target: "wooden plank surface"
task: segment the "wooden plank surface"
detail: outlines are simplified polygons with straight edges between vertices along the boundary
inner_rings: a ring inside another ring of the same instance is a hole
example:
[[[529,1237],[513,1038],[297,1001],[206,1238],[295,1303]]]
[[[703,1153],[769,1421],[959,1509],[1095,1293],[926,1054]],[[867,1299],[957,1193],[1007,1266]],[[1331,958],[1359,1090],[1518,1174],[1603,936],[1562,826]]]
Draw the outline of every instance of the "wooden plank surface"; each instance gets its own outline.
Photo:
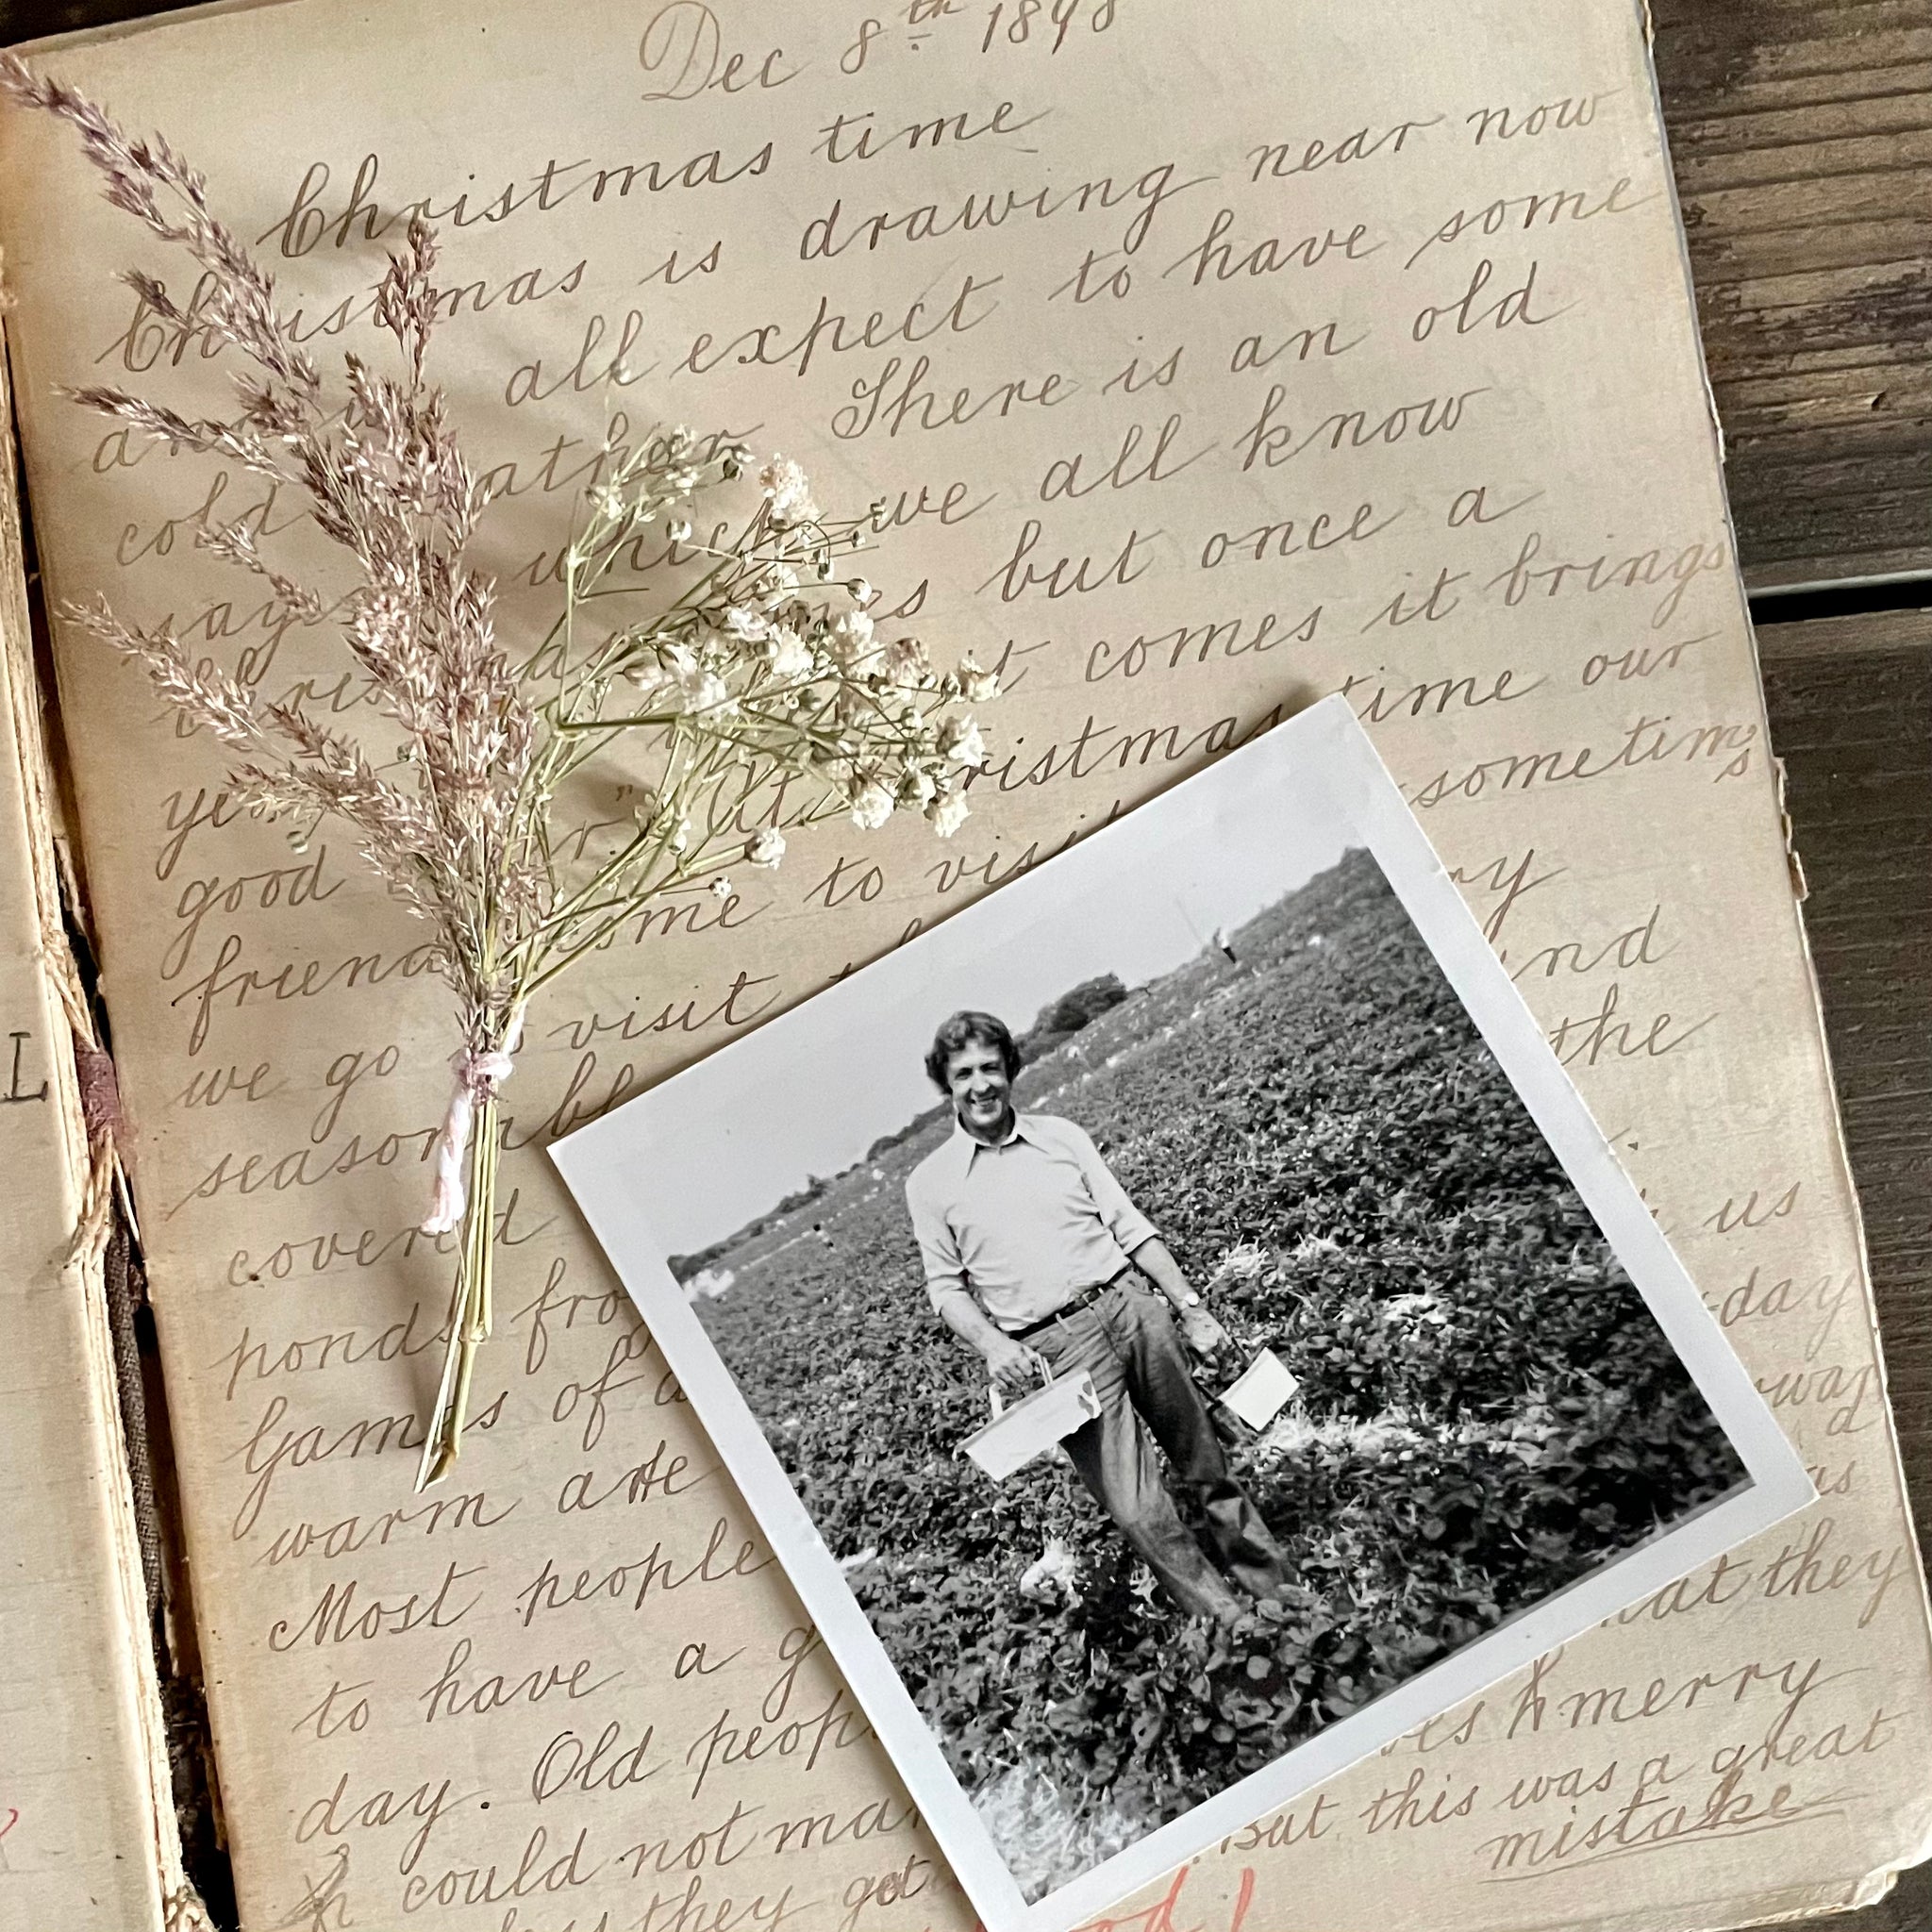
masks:
[[[1923,1541],[1932,1546],[1932,614],[1898,613],[1761,628],[1759,638],[1774,748],[1785,760],[1793,837],[1810,889],[1804,915],[1820,982],[1848,1144],[1858,1181],[1891,1381]]]
[[[1656,57],[1683,205],[1713,388],[1726,434],[1730,489],[1747,578],[1754,590],[1932,568],[1932,5],[1926,0],[1653,0]]]
[[[1922,1542],[1932,1547],[1932,613],[1911,612],[1760,627],[1758,637],[1774,749],[1785,759],[1792,836],[1811,891],[1805,910],[1851,1158],[1861,1200],[1894,1407]],[[1921,1866],[1878,1907],[1830,1921],[1834,1932],[1927,1932],[1932,1926],[1932,1866]]]

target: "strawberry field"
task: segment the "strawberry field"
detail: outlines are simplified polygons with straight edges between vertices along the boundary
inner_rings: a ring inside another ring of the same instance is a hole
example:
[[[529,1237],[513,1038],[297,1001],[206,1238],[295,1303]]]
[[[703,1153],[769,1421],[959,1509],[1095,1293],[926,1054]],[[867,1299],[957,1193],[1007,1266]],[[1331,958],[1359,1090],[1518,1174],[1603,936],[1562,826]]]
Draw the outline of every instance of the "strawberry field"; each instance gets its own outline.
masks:
[[[1108,1010],[1024,1072],[1017,1104],[1084,1124],[1214,1308],[1246,1344],[1274,1346],[1302,1381],[1299,1398],[1263,1435],[1241,1431],[1230,1459],[1293,1558],[1296,1583],[1227,1633],[1189,1621],[1160,1594],[1060,1460],[1041,1462],[997,1487],[954,1451],[988,1416],[984,1368],[939,1324],[926,1299],[902,1196],[906,1175],[947,1128],[938,1121],[708,1257],[704,1320],[906,1682],[1031,1895],[1073,1875],[1742,1478],[1730,1448],[1373,864],[1357,853],[1234,935],[1235,961],[1209,951]]]

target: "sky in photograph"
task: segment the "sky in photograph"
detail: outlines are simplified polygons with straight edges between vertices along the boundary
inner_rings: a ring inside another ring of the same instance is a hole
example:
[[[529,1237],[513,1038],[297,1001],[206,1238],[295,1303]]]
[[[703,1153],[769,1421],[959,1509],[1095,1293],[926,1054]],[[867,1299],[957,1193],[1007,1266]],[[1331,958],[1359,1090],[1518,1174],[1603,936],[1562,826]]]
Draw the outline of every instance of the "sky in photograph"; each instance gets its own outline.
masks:
[[[1114,972],[1129,986],[1144,984],[1197,954],[1219,926],[1230,931],[1338,860],[1348,841],[1336,818],[1292,783],[1266,738],[993,892],[939,926],[634,1101],[614,1116],[634,1154],[642,1211],[666,1254],[691,1254],[738,1230],[814,1175],[832,1175],[854,1164],[878,1136],[898,1129],[939,1098],[922,1065],[937,1024],[961,1007],[992,1010],[1019,1034],[1050,1000],[1085,979]]]

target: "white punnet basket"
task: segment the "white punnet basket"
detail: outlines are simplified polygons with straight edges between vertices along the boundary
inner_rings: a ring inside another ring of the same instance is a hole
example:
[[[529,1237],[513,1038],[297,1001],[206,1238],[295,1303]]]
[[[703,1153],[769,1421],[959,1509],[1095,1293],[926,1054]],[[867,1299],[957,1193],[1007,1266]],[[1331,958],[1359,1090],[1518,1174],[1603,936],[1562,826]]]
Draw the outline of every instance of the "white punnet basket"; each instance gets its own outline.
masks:
[[[1221,1395],[1222,1404],[1249,1427],[1258,1430],[1270,1424],[1296,1392],[1299,1381],[1272,1349],[1263,1349],[1241,1376]]]
[[[1053,1450],[1063,1439],[1100,1415],[1100,1406],[1091,1374],[1085,1368],[1055,1380],[1007,1407],[961,1444],[959,1450],[996,1481],[1002,1481],[1037,1457]]]

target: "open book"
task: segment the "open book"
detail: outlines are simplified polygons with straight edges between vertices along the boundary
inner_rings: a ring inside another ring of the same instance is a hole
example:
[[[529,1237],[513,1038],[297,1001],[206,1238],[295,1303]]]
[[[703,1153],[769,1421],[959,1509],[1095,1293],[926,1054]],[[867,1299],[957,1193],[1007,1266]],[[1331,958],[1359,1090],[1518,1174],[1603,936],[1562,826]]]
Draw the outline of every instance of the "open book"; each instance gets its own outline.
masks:
[[[642,923],[541,1014],[509,1091],[498,1329],[454,1479],[411,1492],[452,1257],[418,1231],[447,1078],[447,1001],[417,930],[326,832],[306,854],[222,795],[218,750],[162,719],[137,675],[55,622],[53,689],[155,1309],[220,1805],[249,1927],[964,1932],[973,1917],[542,1154],[553,1140],[1332,691],[1344,691],[1713,1310],[1811,1467],[1821,1500],[1801,1515],[1235,1834],[1108,1924],[1270,1932],[1604,1925],[1692,1931],[1875,1897],[1932,1846],[1932,1660],[1639,10],[1625,0],[914,0],[871,12],[737,1],[213,7],[33,57],[141,130],[158,126],[274,264],[318,355],[358,345],[385,249],[419,207],[441,228],[446,301],[437,375],[490,470],[507,627],[541,618],[607,431],[728,427],[804,460],[827,502],[878,503],[887,601],[950,649],[1003,666],[974,817],[955,846],[843,827],[803,842],[771,880]],[[95,1306],[64,1260],[84,1149],[70,1124],[45,932],[44,776],[25,738],[27,786],[7,792],[8,1030],[16,1091],[5,1605],[15,1683],[0,1790],[0,1925],[158,1924],[180,1877],[160,1824],[151,1679]],[[150,313],[115,272],[176,265],[105,205],[63,129],[0,116],[0,235],[25,472],[49,606],[107,594],[270,692],[305,688],[350,711],[359,694],[326,630],[286,623],[194,553],[196,523],[293,511],[237,473],[193,467],[58,392],[121,380],[193,415],[226,406],[208,341]],[[33,717],[13,563],[1,610],[19,716]]]

